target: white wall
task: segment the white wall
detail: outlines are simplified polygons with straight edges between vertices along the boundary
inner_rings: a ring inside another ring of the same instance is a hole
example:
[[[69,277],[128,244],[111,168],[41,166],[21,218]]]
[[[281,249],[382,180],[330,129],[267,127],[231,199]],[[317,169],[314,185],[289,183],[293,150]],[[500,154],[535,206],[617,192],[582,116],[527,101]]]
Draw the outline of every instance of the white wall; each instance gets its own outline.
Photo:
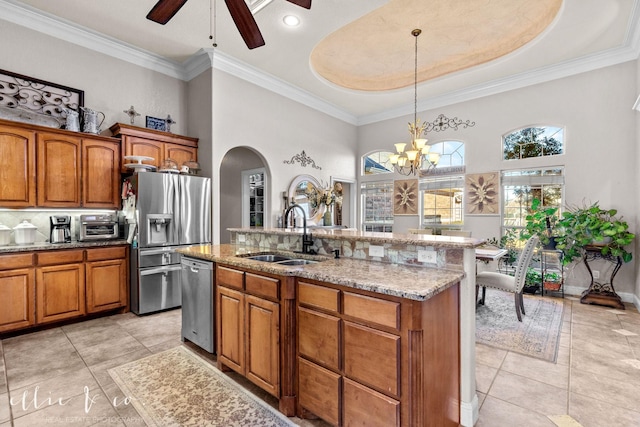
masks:
[[[221,71],[215,70],[213,78],[213,139],[214,215],[224,209],[218,200],[221,190],[217,179],[225,153],[235,147],[250,147],[263,157],[270,181],[265,192],[270,201],[271,212],[264,223],[274,225],[283,208],[281,192],[287,190],[293,178],[301,174],[309,174],[328,184],[332,175],[355,180],[356,148],[356,127],[331,117]],[[309,165],[303,167],[300,163],[284,164],[303,151],[322,169],[316,169]],[[214,239],[224,232],[214,221]]]
[[[102,126],[103,133],[109,134],[108,127],[117,122],[130,124],[128,115],[123,112],[133,105],[142,116],[136,118],[135,126],[145,127],[145,115],[166,119],[168,113],[177,123],[170,129],[178,135],[186,131],[186,83],[182,81],[46,35],[3,20],[0,25],[0,68],[34,78],[44,80],[84,91],[86,107],[103,112],[106,118]]]
[[[473,173],[508,169],[564,165],[566,177],[565,194],[568,205],[599,201],[602,208],[616,208],[636,231],[638,222],[636,201],[638,196],[633,188],[637,180],[636,172],[638,159],[636,123],[638,119],[631,109],[637,95],[635,88],[638,77],[637,61],[630,62],[554,81],[425,112],[419,112],[418,116],[424,120],[432,120],[439,114],[475,121],[476,125],[470,128],[429,134],[430,144],[445,139],[463,140],[466,144],[466,172]],[[529,125],[543,124],[565,126],[566,155],[554,157],[530,159],[515,162],[501,160],[501,138],[504,133]],[[360,127],[359,132],[359,155],[378,149],[392,149],[392,143],[408,139],[407,124],[412,118],[408,116]],[[465,229],[472,230],[474,237],[487,238],[499,235],[500,218],[496,216],[465,216]],[[614,283],[617,291],[631,295],[636,288],[635,263],[640,254],[636,251],[632,262],[623,266]],[[583,286],[587,270],[580,264],[570,274],[568,286]]]

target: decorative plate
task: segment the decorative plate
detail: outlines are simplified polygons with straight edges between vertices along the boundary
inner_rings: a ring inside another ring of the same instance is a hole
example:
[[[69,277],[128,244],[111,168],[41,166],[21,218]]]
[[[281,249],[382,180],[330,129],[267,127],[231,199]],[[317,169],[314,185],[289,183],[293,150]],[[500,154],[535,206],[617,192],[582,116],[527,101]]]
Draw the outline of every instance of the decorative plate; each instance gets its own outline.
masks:
[[[156,160],[152,157],[144,156],[135,156],[132,155],[128,156],[124,156],[124,159],[127,160],[131,160],[137,162],[137,164],[142,164],[143,161],[151,161]]]

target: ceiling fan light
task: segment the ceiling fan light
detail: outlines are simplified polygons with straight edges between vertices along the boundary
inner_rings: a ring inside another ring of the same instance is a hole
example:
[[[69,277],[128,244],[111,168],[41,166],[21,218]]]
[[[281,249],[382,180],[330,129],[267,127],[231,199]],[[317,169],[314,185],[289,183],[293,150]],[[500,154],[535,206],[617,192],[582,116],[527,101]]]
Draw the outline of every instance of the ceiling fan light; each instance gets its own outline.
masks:
[[[299,25],[300,24],[300,20],[297,16],[291,15],[287,15],[283,17],[283,20],[284,24],[290,27],[294,27]]]

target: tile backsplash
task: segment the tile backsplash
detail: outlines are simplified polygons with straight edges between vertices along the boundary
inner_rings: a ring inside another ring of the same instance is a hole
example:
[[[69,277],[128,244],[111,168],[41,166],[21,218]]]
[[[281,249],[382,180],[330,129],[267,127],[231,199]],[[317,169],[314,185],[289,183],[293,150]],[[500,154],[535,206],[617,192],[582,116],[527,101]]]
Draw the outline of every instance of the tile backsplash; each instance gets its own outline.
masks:
[[[50,230],[50,216],[55,215],[71,215],[71,220],[72,240],[77,240],[79,235],[79,219],[81,214],[106,213],[117,214],[117,211],[93,210],[74,210],[70,211],[58,210],[54,211],[32,210],[0,210],[0,223],[12,229],[24,220],[28,220],[32,224],[37,227],[36,233],[35,242],[48,242]],[[11,243],[13,244],[15,240],[12,232]]]

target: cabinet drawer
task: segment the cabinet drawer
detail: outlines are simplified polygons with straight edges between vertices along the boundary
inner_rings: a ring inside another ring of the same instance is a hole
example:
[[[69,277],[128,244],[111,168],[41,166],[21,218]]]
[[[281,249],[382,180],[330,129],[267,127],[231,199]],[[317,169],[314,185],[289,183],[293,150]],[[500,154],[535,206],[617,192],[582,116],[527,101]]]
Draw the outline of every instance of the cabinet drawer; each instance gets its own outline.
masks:
[[[308,361],[302,358],[298,358],[299,380],[299,405],[316,415],[321,415],[324,420],[334,425],[339,425],[339,401],[341,380],[340,375],[323,368]]]
[[[400,388],[400,337],[398,336],[350,322],[344,322],[344,374],[349,377],[392,396],[399,396]]]
[[[38,266],[50,265],[65,264],[80,262],[84,261],[83,260],[84,254],[84,250],[61,250],[55,251],[41,252],[37,253]]]
[[[87,261],[96,261],[107,260],[120,259],[125,258],[126,252],[126,247],[120,246],[122,247],[113,247],[94,249],[87,249]]]
[[[280,280],[274,278],[262,276],[250,273],[246,273],[245,280],[245,288],[246,292],[276,300],[279,298],[279,288]]]
[[[244,272],[220,266],[217,266],[216,271],[216,281],[217,285],[222,286],[238,289],[243,289]]]
[[[303,282],[298,282],[298,297],[300,304],[306,305],[327,310],[332,312],[337,313],[339,308],[339,299],[340,291],[334,289]]]
[[[400,307],[399,303],[389,301],[381,299],[352,293],[344,292],[344,314],[351,317],[376,324],[393,328],[399,330]]]
[[[340,319],[326,314],[300,307],[298,311],[298,326],[299,354],[336,371],[339,370],[339,341]]]
[[[397,401],[357,383],[345,378],[343,398],[344,412],[343,425],[347,426],[354,425],[358,425],[370,427],[385,427],[400,426],[400,402]]]
[[[26,267],[33,266],[34,262],[34,255],[31,253],[25,253],[23,254],[18,254],[6,255],[0,256],[0,270],[17,269]]]

